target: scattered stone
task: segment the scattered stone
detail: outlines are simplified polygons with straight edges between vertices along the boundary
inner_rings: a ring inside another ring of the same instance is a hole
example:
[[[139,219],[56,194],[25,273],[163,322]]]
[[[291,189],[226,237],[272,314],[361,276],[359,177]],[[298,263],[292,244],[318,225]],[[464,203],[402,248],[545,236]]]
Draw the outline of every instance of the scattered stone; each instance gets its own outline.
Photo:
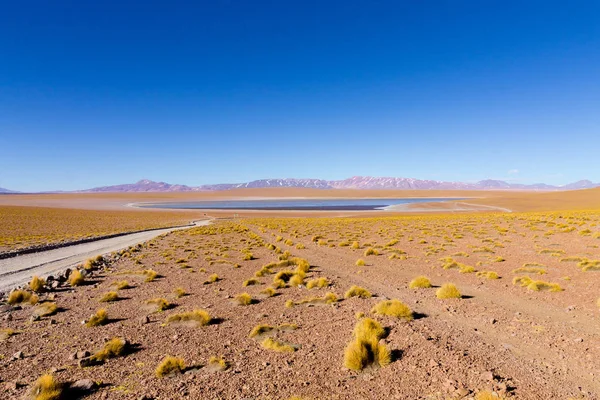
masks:
[[[81,359],[86,358],[91,356],[90,352],[88,351],[80,351],[76,353],[76,359]]]
[[[35,322],[40,320],[40,316],[38,314],[34,314],[30,317],[29,321],[31,322]]]
[[[583,338],[576,338],[575,337],[574,342],[580,343],[581,342],[583,342]]]
[[[21,351],[17,351],[19,352],[14,353],[12,357],[12,361],[13,360],[23,359],[24,357],[24,353]]]
[[[102,364],[102,362],[95,359],[91,357],[87,357],[79,360],[78,364],[80,368],[84,368],[86,367],[98,365]]]
[[[143,325],[150,323],[150,319],[148,315],[141,317],[140,320],[140,324]]]
[[[491,324],[494,324],[498,321],[494,318],[491,318],[490,321]]]
[[[74,391],[82,392],[86,392],[91,390],[95,388],[96,384],[93,380],[89,379],[81,379],[76,381],[70,385],[70,389]]]

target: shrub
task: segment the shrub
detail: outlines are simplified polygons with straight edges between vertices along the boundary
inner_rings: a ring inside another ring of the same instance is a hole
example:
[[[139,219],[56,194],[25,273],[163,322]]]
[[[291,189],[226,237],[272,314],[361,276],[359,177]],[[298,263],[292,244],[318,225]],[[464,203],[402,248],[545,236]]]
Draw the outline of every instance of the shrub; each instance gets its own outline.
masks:
[[[109,321],[107,313],[105,309],[99,309],[96,313],[92,315],[86,323],[86,326],[91,327],[99,326],[104,325]]]
[[[327,278],[321,277],[322,278],[315,279],[308,281],[306,287],[309,289],[316,288],[314,287],[323,288],[329,286],[329,282],[328,282]]]
[[[211,274],[208,279],[208,280],[203,283],[208,284],[216,282],[220,279],[219,278],[217,274]]]
[[[83,275],[79,270],[75,269],[70,274],[68,279],[68,283],[72,286],[78,286],[82,285],[85,281]]]
[[[155,372],[157,377],[162,378],[162,377],[174,375],[183,373],[185,369],[185,363],[183,359],[178,357],[166,356],[158,366]]]
[[[243,259],[245,261],[253,260],[254,258],[253,254],[250,252],[248,252],[244,254]]]
[[[542,268],[534,267],[523,267],[515,269],[511,272],[516,273],[535,273],[541,275],[546,274],[546,269]]]
[[[296,246],[296,249],[305,249],[305,248],[304,244],[300,243],[299,242]]]
[[[28,302],[33,305],[36,304],[38,300],[38,296],[34,295],[28,291],[22,290],[15,290],[11,291],[7,300],[8,304],[13,305]]]
[[[372,295],[369,291],[363,288],[356,286],[352,286],[345,294],[345,298],[357,297],[362,298],[370,298]]]
[[[360,249],[360,244],[356,241],[354,241],[351,246],[352,249]]]
[[[166,318],[166,324],[179,324],[186,325],[194,327],[203,326],[209,325],[212,320],[209,313],[204,310],[197,309],[190,312],[186,312],[172,315]]]
[[[152,307],[155,311],[163,311],[169,308],[170,306],[169,302],[166,299],[162,298],[154,298],[156,299],[151,299],[146,301],[145,304]]]
[[[32,291],[37,293],[41,293],[44,289],[46,282],[45,280],[40,278],[37,276],[33,276],[31,281],[29,282],[29,286]]]
[[[290,278],[289,283],[292,287],[296,287],[304,284],[304,274],[296,273]]]
[[[7,340],[7,339],[16,334],[16,333],[13,329],[9,328],[3,328],[1,329],[0,330],[0,342]]]
[[[252,304],[253,300],[251,296],[247,293],[242,293],[235,296],[235,299],[239,305],[246,306]]]
[[[489,279],[498,279],[500,278],[498,274],[494,271],[480,271],[476,273],[477,278],[478,277],[481,277]]]
[[[294,352],[296,349],[292,346],[288,344],[281,342],[269,337],[270,338],[265,338],[261,343],[262,347],[266,349],[273,350],[277,352]]]
[[[127,349],[128,344],[126,340],[121,338],[117,337],[112,339],[105,343],[104,347],[99,351],[94,354],[91,358],[96,361],[103,362],[111,358],[115,358],[124,355]]]
[[[179,287],[174,290],[174,293],[176,298],[180,298],[186,296],[187,294],[184,288]]]
[[[462,297],[461,293],[455,285],[451,283],[444,283],[440,288],[436,290],[436,297],[440,299],[458,298]]]
[[[63,396],[63,385],[56,381],[53,376],[49,374],[45,374],[40,377],[33,385],[31,390],[31,394],[34,400],[60,400]]]
[[[360,267],[363,266],[365,266],[365,261],[362,259],[358,259],[355,264]]]
[[[391,316],[409,321],[413,320],[413,313],[411,309],[406,305],[400,301],[395,299],[378,302],[374,307],[371,312],[376,314],[383,315]]]
[[[287,308],[291,308],[295,305],[294,301],[290,299],[285,302],[285,307]]]
[[[118,293],[114,291],[112,291],[104,294],[99,300],[101,302],[110,302],[117,301],[119,298]]]
[[[418,288],[429,288],[432,286],[430,281],[428,277],[422,276],[421,276],[414,278],[409,284],[409,288],[413,289]]]
[[[481,391],[476,394],[475,396],[475,400],[503,400],[503,398],[497,394],[493,392],[485,390],[486,391]]]

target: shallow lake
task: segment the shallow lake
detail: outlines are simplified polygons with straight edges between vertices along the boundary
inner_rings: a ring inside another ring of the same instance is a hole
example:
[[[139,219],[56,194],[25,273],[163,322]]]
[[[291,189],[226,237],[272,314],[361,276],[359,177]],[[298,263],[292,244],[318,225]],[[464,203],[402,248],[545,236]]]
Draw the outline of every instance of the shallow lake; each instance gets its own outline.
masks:
[[[242,200],[204,201],[182,202],[151,203],[137,204],[141,207],[169,209],[209,209],[254,210],[326,210],[333,211],[338,210],[342,211],[383,210],[390,206],[401,204],[436,202],[455,200],[461,200],[456,198],[393,198],[389,199],[381,198],[362,198],[360,199],[276,199]]]

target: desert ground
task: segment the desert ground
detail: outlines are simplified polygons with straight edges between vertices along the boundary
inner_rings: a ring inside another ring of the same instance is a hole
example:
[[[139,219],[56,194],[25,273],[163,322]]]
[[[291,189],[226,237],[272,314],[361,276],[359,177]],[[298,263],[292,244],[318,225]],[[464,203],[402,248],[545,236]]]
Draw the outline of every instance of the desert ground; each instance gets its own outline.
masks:
[[[469,197],[462,203],[505,208],[511,212],[476,207],[472,210],[452,202],[427,205],[402,212],[318,213],[242,213],[234,220],[228,212],[208,212],[213,219],[210,225],[172,231],[138,245],[92,258],[77,268],[43,280],[36,279],[4,296],[0,310],[0,378],[5,398],[69,398],[80,396],[91,399],[172,399],[176,398],[237,399],[598,399],[600,391],[599,287],[600,259],[600,190],[550,193],[427,193],[432,197]],[[167,201],[224,196],[224,194],[184,194],[0,195],[0,215],[17,204],[31,210],[32,224],[19,228],[38,238],[31,245],[64,239],[75,230],[61,227],[60,218],[45,218],[42,209],[74,213],[80,217],[97,210],[122,216],[111,224],[104,219],[93,235],[141,226],[134,214],[147,217],[145,227],[196,219],[206,212],[133,209],[126,204],[143,201]],[[330,191],[269,191],[249,190],[227,195],[241,197],[328,197]],[[28,242],[2,224],[4,252]],[[370,191],[343,191],[339,197],[374,197]],[[373,191],[380,196],[408,197],[411,193]]]

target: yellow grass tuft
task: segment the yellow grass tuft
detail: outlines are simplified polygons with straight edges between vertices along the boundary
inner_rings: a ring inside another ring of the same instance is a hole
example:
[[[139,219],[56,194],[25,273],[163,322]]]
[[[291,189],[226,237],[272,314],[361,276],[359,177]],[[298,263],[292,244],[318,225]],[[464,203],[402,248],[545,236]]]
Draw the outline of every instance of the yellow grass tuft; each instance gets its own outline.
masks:
[[[273,326],[262,324],[255,326],[252,330],[249,335],[250,338],[263,335],[272,331],[275,329]]]
[[[372,295],[369,291],[363,288],[356,286],[352,286],[345,294],[345,298],[357,297],[362,298],[370,298]]]
[[[440,299],[458,298],[462,297],[461,293],[455,285],[451,283],[444,283],[440,288],[436,290],[436,297]]]
[[[351,246],[352,249],[360,249],[360,246],[359,242],[355,241],[354,241]]]
[[[358,371],[376,362],[382,367],[388,365],[391,361],[391,353],[387,347],[379,342],[381,338],[385,335],[385,331],[381,325],[375,320],[368,318],[362,318],[357,323],[353,331],[354,339],[347,346],[344,353],[344,364],[346,368]]]
[[[186,325],[196,327],[209,325],[212,319],[208,312],[200,309],[197,309],[190,312],[187,312],[171,315],[166,319],[166,324]]]
[[[376,255],[379,255],[378,251],[375,249],[371,247],[366,250],[365,249],[364,256]]]
[[[116,337],[106,342],[103,348],[91,357],[94,360],[98,361],[103,362],[110,358],[115,358],[124,355],[127,349],[127,340],[120,338]]]
[[[261,289],[260,294],[265,295],[268,297],[272,297],[277,293],[275,289],[270,287],[269,287],[262,290]]]
[[[478,277],[481,277],[489,279],[498,279],[500,278],[496,271],[480,271],[476,273],[477,278]]]
[[[178,357],[166,356],[161,362],[158,366],[155,371],[157,377],[160,378],[180,374],[184,372],[185,368],[185,363],[183,359]]]
[[[33,385],[31,391],[31,395],[34,400],[60,400],[63,396],[63,385],[56,381],[53,376],[49,374],[45,374],[40,377]]]
[[[285,306],[286,308],[290,308],[294,307],[295,304],[293,300],[290,299],[285,302]]]
[[[112,291],[104,294],[99,300],[101,302],[111,302],[119,300],[118,292]]]
[[[129,281],[124,280],[122,281],[118,281],[113,283],[112,286],[115,286],[117,290],[121,290],[128,289],[131,287],[128,282]]]
[[[174,293],[176,298],[180,298],[186,296],[187,292],[186,294],[186,290],[180,287],[174,290]]]
[[[238,304],[239,305],[246,306],[252,304],[253,300],[251,296],[247,293],[242,293],[235,296],[235,299]]]
[[[418,288],[429,288],[432,286],[430,281],[428,277],[422,276],[421,276],[414,278],[409,284],[409,288],[413,289]]]
[[[78,286],[82,285],[85,281],[83,275],[79,270],[75,269],[70,274],[68,279],[68,283],[72,286]]]
[[[28,302],[33,305],[37,303],[39,299],[36,295],[24,290],[15,290],[11,291],[7,300],[8,304],[13,305]]]
[[[292,346],[288,344],[286,344],[282,342],[269,337],[270,338],[265,338],[261,343],[262,347],[266,349],[273,350],[277,352],[294,352],[296,349]]]
[[[211,356],[209,360],[208,365],[209,369],[213,370],[214,371],[223,371],[227,369],[229,365],[228,364],[223,357]]]
[[[489,391],[485,390],[486,391],[481,391],[476,394],[475,396],[475,400],[503,400],[503,398],[494,392]]]
[[[54,315],[58,310],[58,308],[56,304],[52,302],[43,302],[36,306],[34,310],[33,314],[41,317]]]
[[[41,293],[44,289],[46,282],[45,280],[40,278],[37,276],[33,276],[30,282],[29,281],[29,286],[32,291],[37,293]]]
[[[409,321],[413,320],[413,313],[411,309],[406,305],[399,300],[394,299],[382,301],[376,304],[370,312],[377,314],[391,316]]]
[[[99,309],[96,313],[92,315],[86,323],[86,326],[91,327],[99,326],[104,325],[109,322],[108,321],[108,317],[107,312],[105,309]]]
[[[145,304],[151,306],[154,310],[159,312],[168,309],[170,306],[170,304],[166,299],[162,298],[156,298],[145,301]]]
[[[365,261],[362,259],[358,259],[355,264],[360,267],[361,266],[365,266]]]
[[[243,287],[245,287],[253,285],[257,285],[261,282],[260,281],[254,278],[251,278],[243,282]]]
[[[16,333],[13,329],[9,328],[3,328],[1,329],[0,330],[0,342],[7,340],[7,339],[16,334]]]
[[[148,270],[144,270],[143,273],[146,277],[145,281],[147,282],[151,282],[155,280],[158,276],[158,273],[155,271],[151,269],[146,269]]]

